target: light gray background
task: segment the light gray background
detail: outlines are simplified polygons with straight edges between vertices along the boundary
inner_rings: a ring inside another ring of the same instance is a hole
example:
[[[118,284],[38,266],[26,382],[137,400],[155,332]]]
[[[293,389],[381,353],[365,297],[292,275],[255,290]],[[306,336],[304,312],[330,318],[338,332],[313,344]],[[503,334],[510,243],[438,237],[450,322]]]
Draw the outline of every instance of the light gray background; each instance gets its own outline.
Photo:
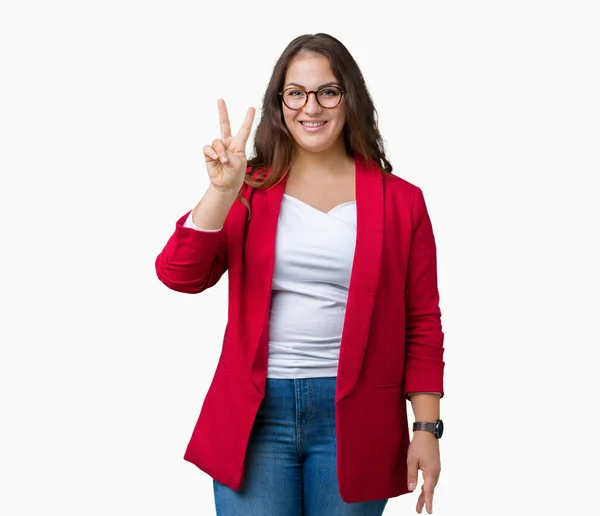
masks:
[[[360,64],[380,115],[380,126],[396,173],[423,188],[438,241],[440,286],[447,353],[446,396],[441,406],[447,429],[442,444],[442,475],[434,500],[435,514],[460,516],[597,514],[597,426],[598,286],[598,190],[600,127],[598,2],[589,1],[253,2],[131,1],[10,1],[0,6],[0,222],[1,228],[0,421],[0,513],[4,515],[193,515],[213,513],[211,479],[182,458],[218,357],[226,313],[227,278],[199,297],[171,292],[155,278],[154,260],[173,230],[176,219],[195,205],[208,185],[201,147],[219,135],[216,98],[226,98],[234,128],[239,127],[248,106],[258,107],[276,59],[290,40],[303,33],[328,32],[342,40]],[[385,514],[414,514],[416,494],[391,500]]]

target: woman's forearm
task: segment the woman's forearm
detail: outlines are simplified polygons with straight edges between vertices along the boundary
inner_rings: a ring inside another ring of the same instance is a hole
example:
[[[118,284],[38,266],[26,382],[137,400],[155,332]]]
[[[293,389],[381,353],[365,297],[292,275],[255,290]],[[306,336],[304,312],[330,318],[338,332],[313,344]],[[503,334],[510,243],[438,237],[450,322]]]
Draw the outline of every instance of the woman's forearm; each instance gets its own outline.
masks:
[[[415,393],[410,396],[410,399],[415,420],[421,422],[434,422],[440,419],[440,395],[433,393]]]

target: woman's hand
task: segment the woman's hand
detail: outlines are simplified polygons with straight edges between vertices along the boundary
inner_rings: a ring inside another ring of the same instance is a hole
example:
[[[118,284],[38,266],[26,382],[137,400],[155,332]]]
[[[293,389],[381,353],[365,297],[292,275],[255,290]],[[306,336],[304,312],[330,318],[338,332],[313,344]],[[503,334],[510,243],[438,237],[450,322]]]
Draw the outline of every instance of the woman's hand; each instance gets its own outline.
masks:
[[[407,462],[408,472],[408,488],[411,492],[416,488],[418,481],[418,471],[422,470],[423,483],[416,507],[417,514],[421,514],[425,505],[428,514],[432,514],[432,507],[434,490],[438,481],[441,469],[439,446],[439,442],[432,433],[424,431],[415,431],[408,450]]]
[[[241,128],[236,135],[232,138],[230,123],[227,108],[224,100],[218,99],[219,118],[222,138],[213,140],[212,145],[206,145],[203,149],[208,173],[212,188],[222,193],[237,193],[243,184],[247,165],[245,149],[247,141],[250,135],[255,114],[255,108],[249,108]]]

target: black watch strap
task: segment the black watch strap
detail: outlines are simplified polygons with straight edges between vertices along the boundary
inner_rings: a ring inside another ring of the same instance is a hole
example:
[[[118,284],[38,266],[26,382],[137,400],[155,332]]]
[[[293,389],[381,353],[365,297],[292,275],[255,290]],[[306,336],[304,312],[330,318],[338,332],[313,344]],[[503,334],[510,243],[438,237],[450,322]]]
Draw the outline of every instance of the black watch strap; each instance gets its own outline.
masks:
[[[438,420],[435,422],[413,422],[413,431],[425,431],[433,433],[436,438],[440,439],[443,433],[443,424],[442,420]]]

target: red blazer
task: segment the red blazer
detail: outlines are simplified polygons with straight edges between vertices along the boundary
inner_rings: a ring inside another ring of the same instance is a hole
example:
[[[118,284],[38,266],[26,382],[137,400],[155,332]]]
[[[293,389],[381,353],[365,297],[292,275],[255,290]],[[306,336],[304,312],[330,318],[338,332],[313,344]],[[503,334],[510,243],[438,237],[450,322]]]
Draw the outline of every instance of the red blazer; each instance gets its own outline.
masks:
[[[410,437],[407,420],[407,392],[443,392],[443,340],[437,283],[436,250],[433,232],[421,189],[356,158],[357,238],[340,351],[336,392],[337,475],[341,497],[348,503],[395,497],[408,492],[406,458]],[[156,260],[157,277],[170,289],[187,293],[198,293],[213,286],[227,269],[229,276],[229,296],[228,317],[220,358],[184,457],[216,480],[236,490],[240,488],[243,480],[246,447],[256,414],[265,392],[268,346],[268,321],[277,223],[286,178],[268,190],[245,188],[244,195],[252,204],[251,220],[246,223],[247,209],[236,199],[220,232],[201,232],[182,226],[187,214],[177,221],[175,231]]]

